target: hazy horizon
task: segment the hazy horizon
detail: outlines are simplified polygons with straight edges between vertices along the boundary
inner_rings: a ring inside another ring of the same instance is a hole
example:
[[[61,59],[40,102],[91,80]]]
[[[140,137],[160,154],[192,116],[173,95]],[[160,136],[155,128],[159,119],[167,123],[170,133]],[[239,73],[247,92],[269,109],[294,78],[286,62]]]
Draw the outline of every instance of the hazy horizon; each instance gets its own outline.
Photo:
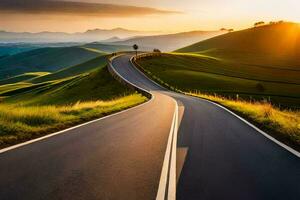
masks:
[[[81,32],[92,29],[111,29],[119,27],[130,30],[168,33],[183,32],[195,30],[217,30],[223,27],[238,30],[249,27],[256,21],[276,21],[280,20],[300,22],[300,13],[298,10],[300,3],[296,0],[268,0],[264,1],[254,0],[190,0],[183,1],[159,0],[146,1],[142,0],[47,0],[0,0],[0,15],[1,19],[0,24],[1,30],[13,32],[41,32],[45,31],[54,32],[66,32],[68,33]]]
[[[224,28],[222,27],[221,27],[217,29],[205,30],[207,29],[195,29],[179,31],[173,31],[171,32],[167,31],[163,31],[159,30],[155,31],[156,30],[151,31],[143,30],[129,29],[121,27],[106,28],[96,27],[94,28],[87,29],[85,30],[72,32],[64,31],[53,31],[49,30],[31,31],[11,31],[3,29],[0,29],[0,31],[18,33],[30,33],[34,34],[41,33],[48,33],[46,32],[53,33],[61,33],[72,34],[81,33],[85,33],[89,31],[97,31],[95,30],[110,31],[120,29],[127,30],[125,31],[130,31],[144,33],[152,33],[153,35],[168,34],[172,34],[188,32],[195,32],[199,31],[208,32],[220,31],[220,28]]]

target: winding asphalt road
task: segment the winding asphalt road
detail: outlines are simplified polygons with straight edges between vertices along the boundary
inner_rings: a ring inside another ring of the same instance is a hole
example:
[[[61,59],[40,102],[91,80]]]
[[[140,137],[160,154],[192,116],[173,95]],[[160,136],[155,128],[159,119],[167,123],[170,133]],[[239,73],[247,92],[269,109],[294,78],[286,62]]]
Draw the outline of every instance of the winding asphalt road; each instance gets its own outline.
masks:
[[[300,198],[300,159],[296,156],[273,142],[239,119],[225,110],[207,101],[167,91],[152,82],[131,65],[130,60],[131,54],[116,57],[112,62],[113,69],[128,81],[152,93],[154,98],[147,103],[129,110],[85,125],[37,142],[4,152],[0,154],[0,199],[149,199],[155,199],[160,185],[162,168],[165,161],[165,154],[176,106],[173,99],[176,99],[179,109],[179,124],[177,148],[177,199],[280,199],[295,200]]]

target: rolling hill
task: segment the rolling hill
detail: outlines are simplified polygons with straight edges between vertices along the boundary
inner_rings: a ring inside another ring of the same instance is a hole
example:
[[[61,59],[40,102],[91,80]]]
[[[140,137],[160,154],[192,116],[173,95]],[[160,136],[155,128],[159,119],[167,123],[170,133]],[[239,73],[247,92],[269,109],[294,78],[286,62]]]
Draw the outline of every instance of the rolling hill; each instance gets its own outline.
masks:
[[[172,51],[177,49],[194,43],[200,41],[216,36],[222,34],[227,33],[224,31],[193,31],[189,32],[185,32],[173,34],[160,35],[152,36],[137,37],[122,41],[111,43],[112,44],[127,45],[131,46],[134,44],[138,44],[141,48],[142,46],[142,50],[152,50],[155,48],[157,48],[163,51]]]
[[[100,52],[109,53],[111,53],[119,51],[127,51],[132,50],[132,46],[126,45],[121,45],[109,43],[105,44],[107,43],[92,42],[94,43],[90,43],[82,45],[81,47],[86,48],[92,50],[96,50]]]
[[[209,93],[218,93],[224,95],[235,96],[238,94],[246,98],[269,99],[274,103],[294,107],[300,107],[300,62],[299,58],[300,54],[300,29],[298,24],[288,23],[278,23],[280,24],[268,25],[230,33],[212,38],[178,50],[174,53],[166,54],[151,58],[144,58],[138,62],[145,70],[174,87],[187,92],[196,90]]]
[[[108,100],[117,96],[122,96],[133,92],[132,91],[121,85],[112,78],[105,67],[107,63],[107,54],[98,54],[97,57],[70,67],[66,67],[51,73],[45,72],[36,72],[26,73],[0,81],[0,95],[4,103],[14,103],[21,102],[32,105],[41,104],[64,104],[75,103],[79,101]]]
[[[29,81],[27,78],[27,82],[34,83],[38,83],[50,81],[67,78],[68,77],[77,76],[77,75],[89,73],[97,69],[105,66],[107,61],[107,55],[101,55],[97,57],[86,62],[84,62],[74,66],[64,68],[55,72],[47,74],[47,75],[35,77],[30,79]]]
[[[76,43],[72,42],[68,43],[48,43],[42,42],[44,43],[0,43],[0,58],[1,60],[1,56],[8,56],[13,55],[24,52],[36,49],[48,47],[65,47],[78,46],[82,44],[83,43]]]
[[[76,75],[69,74],[68,77],[64,71],[65,76],[57,77],[52,80],[51,82],[46,82],[50,80],[45,79],[45,82],[40,81],[36,83],[28,82],[31,85],[21,88],[15,89],[0,95],[7,96],[4,101],[4,103],[13,103],[22,102],[27,104],[25,105],[58,105],[73,104],[77,102],[93,101],[102,100],[110,100],[114,98],[130,94],[132,94],[132,91],[123,86],[114,80],[104,66],[105,66],[101,60],[97,60],[100,62],[94,61],[94,71],[90,71],[89,73],[80,73]],[[15,83],[16,86],[21,83]],[[81,65],[82,68],[84,65]]]
[[[19,82],[27,81],[27,80],[35,78],[40,76],[44,76],[49,74],[51,73],[45,72],[28,72],[30,73],[26,73],[19,75],[6,79],[0,80],[0,85],[11,84]]]
[[[82,63],[98,56],[100,54],[80,47],[61,47],[59,48],[43,48],[21,53],[14,55],[5,57],[0,60],[0,79],[8,78],[14,76],[29,72],[53,72],[63,68],[72,66],[77,64]]]
[[[262,65],[276,67],[288,67],[293,68],[300,65],[299,55],[300,57],[300,25],[295,23],[278,23],[244,30],[230,33],[199,42],[190,46],[185,47],[178,50],[175,52],[192,53],[196,53],[214,56],[220,58],[231,60],[236,60],[233,62]]]
[[[106,67],[107,54],[93,52],[92,58],[88,59],[77,60],[77,64],[69,67],[65,67],[53,72],[32,72],[22,74],[0,81],[0,148],[38,137],[50,133],[60,130],[100,117],[137,105],[147,100],[146,98],[116,81],[109,73]],[[27,58],[27,63],[32,63],[40,61],[38,58],[43,58],[55,59],[50,52],[44,49],[38,51],[30,52]],[[70,60],[74,59],[80,55],[75,55],[72,57],[63,57]],[[87,52],[82,48],[76,47],[81,52]],[[65,51],[59,53],[64,53]]]

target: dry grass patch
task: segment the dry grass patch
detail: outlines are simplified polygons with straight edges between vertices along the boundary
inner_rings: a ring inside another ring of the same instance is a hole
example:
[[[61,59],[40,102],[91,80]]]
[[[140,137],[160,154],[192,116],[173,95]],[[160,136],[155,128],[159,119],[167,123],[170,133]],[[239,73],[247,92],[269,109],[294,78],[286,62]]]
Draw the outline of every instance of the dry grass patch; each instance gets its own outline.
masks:
[[[275,137],[279,137],[285,142],[292,145],[299,150],[300,148],[300,111],[296,110],[280,109],[267,102],[251,102],[243,100],[231,99],[216,95],[209,95],[201,93],[191,93],[186,93],[186,94],[210,100],[219,103],[245,117],[260,127],[272,132]]]
[[[47,106],[28,106],[24,104],[18,104],[0,103],[0,147],[11,145],[23,141],[44,135],[48,133],[63,129],[89,120],[107,115],[139,104],[144,102],[148,99],[139,94],[134,94],[108,101],[100,101],[78,102],[74,104],[57,106],[53,105]]]

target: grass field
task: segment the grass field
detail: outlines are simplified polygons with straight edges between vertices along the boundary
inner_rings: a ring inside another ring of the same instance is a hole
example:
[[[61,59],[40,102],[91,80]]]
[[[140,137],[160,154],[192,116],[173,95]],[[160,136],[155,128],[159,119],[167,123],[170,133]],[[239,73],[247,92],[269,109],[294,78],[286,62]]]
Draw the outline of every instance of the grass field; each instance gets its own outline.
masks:
[[[14,144],[34,138],[72,126],[81,123],[113,113],[136,105],[146,101],[146,97],[144,97],[139,94],[133,94],[122,97],[119,97],[113,100],[101,101],[90,101],[82,102],[78,101],[77,103],[68,105],[58,105],[36,106],[29,106],[21,104],[0,103],[0,147],[8,146]]]
[[[300,117],[299,113],[300,103],[300,24],[280,23],[278,24],[248,29],[215,37],[178,50],[172,53],[164,53],[146,57],[137,60],[138,66],[152,78],[169,88],[177,91],[215,101],[225,106],[243,116],[275,137],[293,147],[300,149]]]
[[[227,96],[229,94],[223,95],[223,91],[219,93],[216,90],[213,96],[211,93],[206,93],[201,90],[201,92],[193,88],[192,89],[191,78],[187,73],[175,73],[164,68],[163,65],[155,64],[154,63],[156,59],[164,59],[161,57],[150,58],[138,61],[138,67],[150,77],[162,85],[172,90],[194,96],[210,100],[218,103],[226,107],[249,120],[256,125],[284,143],[300,151],[300,113],[298,109],[282,109],[275,106],[266,100],[263,101],[249,100],[242,99],[240,95]],[[216,82],[216,88],[219,83],[221,88],[224,80]],[[179,62],[174,62],[171,66],[176,66]],[[197,76],[198,79],[203,79],[203,76]],[[204,79],[203,81],[211,81],[211,79]],[[236,87],[233,83],[230,87]],[[260,95],[256,98],[263,98]],[[238,81],[234,84],[240,84]],[[161,66],[163,69],[158,70]],[[287,98],[281,97],[285,100]],[[199,85],[202,82],[198,82]],[[290,103],[296,103],[296,101]]]
[[[0,80],[0,85],[11,84],[15,83],[29,80],[40,76],[44,76],[50,74],[49,72],[28,72],[30,73],[26,73],[19,75],[9,78],[2,80]]]
[[[112,78],[106,67],[106,55],[98,54],[98,56],[82,63],[56,71],[52,73],[28,73],[7,79],[2,81],[0,87],[0,147],[4,147],[44,135],[56,131],[119,111],[139,104],[145,102],[147,98],[127,88]]]
[[[100,55],[96,52],[95,52],[79,47],[62,47],[52,48],[47,48],[37,49],[13,55],[0,59],[0,79],[8,78],[30,72],[54,72],[61,69],[79,64],[87,61]]]
[[[299,108],[300,104],[300,30],[300,24],[290,23],[277,23],[230,33],[223,35],[185,47],[176,51],[176,55],[169,56],[165,56],[163,61],[168,69],[172,69],[171,73],[187,73],[187,80],[190,81],[194,89],[202,90],[206,92],[233,93],[239,93],[245,96],[254,96],[260,98],[270,98],[273,103]]]
[[[195,90],[207,93],[217,93],[229,96],[236,96],[236,93],[247,99],[251,98],[261,100],[264,98],[269,99],[274,103],[290,107],[300,107],[300,78],[300,71],[281,70],[280,73],[275,70],[266,70],[263,68],[255,68],[247,67],[239,68],[229,65],[225,62],[217,58],[208,57],[204,55],[182,54],[172,53],[170,54],[162,54],[161,56],[140,60],[138,62],[143,68],[146,71],[152,75],[161,79],[168,84],[182,91],[190,91]]]

